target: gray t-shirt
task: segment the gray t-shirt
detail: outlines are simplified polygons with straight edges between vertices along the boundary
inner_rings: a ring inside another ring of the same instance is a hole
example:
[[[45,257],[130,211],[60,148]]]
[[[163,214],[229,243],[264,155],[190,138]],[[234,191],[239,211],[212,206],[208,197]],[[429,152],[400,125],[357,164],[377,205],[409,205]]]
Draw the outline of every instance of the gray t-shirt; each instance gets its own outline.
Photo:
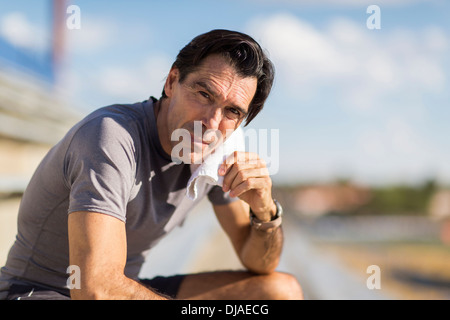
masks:
[[[125,222],[127,241],[127,260],[125,273],[128,277],[137,278],[146,254],[164,235],[183,222],[188,212],[206,195],[213,204],[225,204],[234,201],[217,186],[205,186],[197,200],[193,201],[186,196],[186,186],[192,172],[188,164],[176,164],[163,150],[159,140],[153,108],[155,101],[153,97],[145,102],[128,105],[114,105],[102,108],[92,113],[72,128],[60,142],[52,148],[37,168],[22,198],[18,219],[18,233],[14,244],[9,253],[6,265],[0,271],[0,291],[7,289],[12,282],[23,281],[52,288],[68,294],[66,283],[68,276],[66,272],[69,262],[67,214],[77,211],[91,211],[109,215]]]

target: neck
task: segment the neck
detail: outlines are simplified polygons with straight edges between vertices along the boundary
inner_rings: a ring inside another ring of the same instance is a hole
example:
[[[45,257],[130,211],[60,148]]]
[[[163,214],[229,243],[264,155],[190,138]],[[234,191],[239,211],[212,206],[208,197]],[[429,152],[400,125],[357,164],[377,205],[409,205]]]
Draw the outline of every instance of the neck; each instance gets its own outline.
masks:
[[[163,105],[166,99],[159,99],[155,104],[154,108],[154,112],[156,123],[159,139],[164,151],[169,155],[171,154],[171,146],[169,138],[170,134],[167,131],[167,125],[165,121],[164,122],[165,116],[165,110],[166,110]]]
[[[158,119],[158,115],[160,110],[161,104],[161,100],[162,99],[158,100],[154,103],[154,109],[153,107],[154,115],[157,122]]]

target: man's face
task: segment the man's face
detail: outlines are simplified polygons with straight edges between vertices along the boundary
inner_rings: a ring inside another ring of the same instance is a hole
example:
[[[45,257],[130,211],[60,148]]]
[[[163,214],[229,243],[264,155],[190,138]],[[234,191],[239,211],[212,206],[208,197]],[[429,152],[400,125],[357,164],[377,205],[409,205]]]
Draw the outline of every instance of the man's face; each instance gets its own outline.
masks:
[[[165,131],[160,137],[164,150],[170,154],[172,150],[179,142],[178,140],[172,141],[171,136],[176,129],[183,129],[191,135],[190,147],[190,155],[191,163],[197,163],[200,158],[210,153],[217,144],[219,136],[225,138],[240,125],[247,115],[250,104],[256,91],[257,81],[254,77],[240,77],[233,67],[222,57],[218,55],[211,55],[204,59],[200,66],[195,71],[188,74],[182,82],[179,81],[179,69],[173,68],[170,72],[165,85],[165,92],[168,97],[166,105],[167,111],[163,113],[166,118]],[[182,157],[186,159],[186,153]]]

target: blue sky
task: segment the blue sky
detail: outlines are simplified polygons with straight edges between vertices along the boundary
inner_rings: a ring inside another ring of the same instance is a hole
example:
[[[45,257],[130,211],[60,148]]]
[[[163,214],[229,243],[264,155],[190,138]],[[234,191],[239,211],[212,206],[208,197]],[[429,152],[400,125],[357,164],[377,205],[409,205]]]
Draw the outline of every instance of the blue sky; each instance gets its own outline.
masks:
[[[450,185],[450,126],[449,95],[450,59],[450,1],[390,0],[371,1],[357,0],[281,0],[199,1],[79,0],[68,3],[78,5],[81,11],[81,30],[66,30],[66,62],[62,86],[71,101],[85,113],[112,103],[141,101],[152,95],[159,97],[164,78],[180,48],[198,34],[217,28],[233,29],[248,33],[261,43],[275,64],[277,73],[274,89],[263,111],[249,127],[279,130],[279,170],[272,176],[276,182],[297,182],[328,181],[338,178],[348,178],[359,182],[372,184],[401,182],[415,183],[431,177]],[[47,45],[51,28],[50,1],[0,0],[0,36],[21,46],[43,51]],[[381,30],[368,30],[366,8],[371,4],[379,5],[381,12]]]

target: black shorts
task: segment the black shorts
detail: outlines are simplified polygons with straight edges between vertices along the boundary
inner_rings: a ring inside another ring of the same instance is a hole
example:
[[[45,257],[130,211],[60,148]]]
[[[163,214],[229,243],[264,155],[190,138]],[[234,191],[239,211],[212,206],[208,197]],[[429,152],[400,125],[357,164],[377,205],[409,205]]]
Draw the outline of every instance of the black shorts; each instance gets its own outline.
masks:
[[[15,283],[9,288],[6,300],[70,300],[70,296],[68,292],[61,292],[35,285],[20,283]],[[184,275],[175,275],[166,277],[160,276],[150,279],[139,279],[139,282],[146,286],[151,288],[155,292],[173,299],[176,298],[179,288],[184,277]]]
[[[150,279],[140,279],[139,281],[146,286],[151,288],[159,294],[167,296],[172,299],[176,298],[181,284],[185,276],[186,275],[176,275],[174,276],[165,277],[163,276],[158,276],[154,278]]]

